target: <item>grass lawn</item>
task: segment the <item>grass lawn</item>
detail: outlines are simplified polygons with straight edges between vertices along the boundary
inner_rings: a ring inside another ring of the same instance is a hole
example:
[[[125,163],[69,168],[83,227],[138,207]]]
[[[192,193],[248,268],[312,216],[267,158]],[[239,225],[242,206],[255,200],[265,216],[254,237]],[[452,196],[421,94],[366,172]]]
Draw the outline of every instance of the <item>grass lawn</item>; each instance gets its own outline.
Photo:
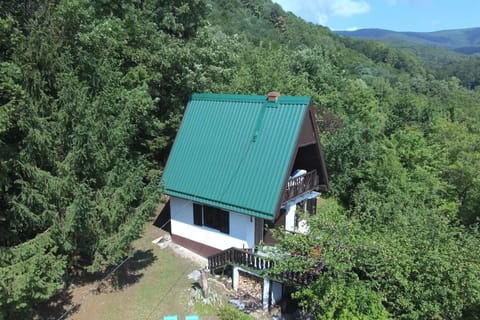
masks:
[[[70,313],[67,319],[87,320],[142,319],[163,319],[164,315],[177,314],[181,320],[187,314],[199,314],[202,319],[216,319],[216,308],[199,303],[189,303],[192,299],[191,289],[196,284],[187,277],[189,273],[204,266],[194,259],[188,257],[171,248],[161,249],[151,241],[163,234],[162,230],[148,223],[143,237],[135,242],[136,253],[133,258],[123,265],[100,291],[91,293],[82,298],[96,283],[91,282],[75,288],[68,293],[71,303],[82,302],[75,312]],[[57,305],[55,314],[40,315],[40,318],[57,319],[68,305],[62,305],[60,309]]]

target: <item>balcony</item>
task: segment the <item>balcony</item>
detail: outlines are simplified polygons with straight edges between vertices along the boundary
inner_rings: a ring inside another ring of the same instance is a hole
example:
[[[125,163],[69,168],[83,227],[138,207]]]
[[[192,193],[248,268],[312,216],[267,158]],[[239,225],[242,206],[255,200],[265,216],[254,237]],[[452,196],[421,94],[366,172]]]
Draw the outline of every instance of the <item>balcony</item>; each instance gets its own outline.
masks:
[[[208,257],[208,268],[213,275],[217,269],[224,269],[228,266],[238,266],[255,274],[261,276],[268,275],[269,271],[275,266],[275,257],[269,257],[256,253],[251,249],[230,248],[214,255]],[[319,260],[318,265],[304,273],[289,271],[276,275],[277,280],[291,282],[297,284],[301,284],[306,285],[316,280],[325,267],[325,265],[322,260]]]
[[[317,189],[319,185],[319,178],[316,170],[312,170],[300,176],[294,178],[290,178],[287,183],[287,187],[282,197],[282,203],[288,202],[293,199],[306,193]]]

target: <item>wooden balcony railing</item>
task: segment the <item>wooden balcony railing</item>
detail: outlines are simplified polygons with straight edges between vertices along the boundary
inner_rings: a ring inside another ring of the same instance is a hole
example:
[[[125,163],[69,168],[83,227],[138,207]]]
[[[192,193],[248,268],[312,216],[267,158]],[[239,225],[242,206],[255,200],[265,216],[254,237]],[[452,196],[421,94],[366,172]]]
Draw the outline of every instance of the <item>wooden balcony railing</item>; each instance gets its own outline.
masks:
[[[269,269],[273,267],[273,261],[263,256],[256,254],[255,255],[251,249],[245,249],[231,248],[211,256],[208,259],[208,266],[209,270],[213,271],[219,268],[230,265],[236,265],[248,268],[254,270],[265,270]]]
[[[315,190],[319,183],[319,179],[316,170],[312,170],[301,176],[295,178],[289,179],[287,183],[287,187],[283,195],[282,204],[290,200],[307,192]]]
[[[213,274],[216,270],[230,266],[239,266],[258,274],[262,276],[264,272],[270,269],[274,266],[274,259],[253,253],[252,249],[246,249],[230,248],[214,255],[208,257],[208,268]],[[319,274],[324,267],[322,263],[319,267],[306,273],[292,272],[285,272],[277,277],[281,281],[290,281],[299,284],[308,284],[317,279]]]

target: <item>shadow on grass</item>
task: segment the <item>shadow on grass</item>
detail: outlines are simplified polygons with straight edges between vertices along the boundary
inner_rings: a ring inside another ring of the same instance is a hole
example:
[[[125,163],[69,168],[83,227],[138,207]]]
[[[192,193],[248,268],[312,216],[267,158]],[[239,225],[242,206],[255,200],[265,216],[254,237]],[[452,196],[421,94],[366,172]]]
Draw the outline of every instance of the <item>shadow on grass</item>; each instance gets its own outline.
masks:
[[[72,293],[67,290],[63,290],[50,299],[48,303],[41,304],[35,311],[33,319],[58,319],[59,316],[63,314],[72,307]],[[71,310],[71,314],[75,312],[75,308]]]
[[[112,270],[102,273],[88,274],[83,272],[78,278],[74,278],[73,282],[77,285],[86,285],[90,287],[81,294],[80,301],[77,297],[73,302],[73,293],[69,290],[63,290],[50,299],[49,301],[38,306],[34,313],[34,319],[57,319],[70,309],[68,316],[77,312],[80,305],[73,305],[73,303],[82,303],[84,298],[92,294],[98,294],[103,291],[116,290],[120,290],[137,282],[144,275],[141,271],[153,263],[157,259],[153,253],[152,249],[147,250],[140,250],[136,251],[132,258],[131,258],[116,270],[109,279],[102,281],[108,274]]]
[[[170,221],[171,217],[170,204],[170,200],[168,200],[165,204],[162,210],[161,210],[153,224],[155,226],[167,232],[171,233],[171,225]]]
[[[115,290],[120,290],[137,282],[144,275],[141,271],[149,266],[156,261],[156,257],[153,253],[152,248],[147,250],[140,250],[136,251],[133,257],[129,260],[113,274],[110,280],[110,286]]]
[[[191,286],[191,289],[194,290],[198,290],[202,291],[202,287],[200,283],[198,282],[193,282]]]

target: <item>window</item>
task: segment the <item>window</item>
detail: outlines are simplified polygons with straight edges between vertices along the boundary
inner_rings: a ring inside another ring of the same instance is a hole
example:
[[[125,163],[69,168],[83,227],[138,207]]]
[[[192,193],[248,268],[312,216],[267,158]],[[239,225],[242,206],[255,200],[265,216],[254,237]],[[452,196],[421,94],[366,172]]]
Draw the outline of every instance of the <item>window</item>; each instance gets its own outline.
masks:
[[[202,226],[203,224],[203,206],[198,204],[193,203],[193,214],[194,224],[197,225]]]
[[[224,233],[229,234],[229,212],[216,208],[204,205],[193,203],[193,221],[195,225],[201,226],[205,226],[211,228],[216,229]]]

